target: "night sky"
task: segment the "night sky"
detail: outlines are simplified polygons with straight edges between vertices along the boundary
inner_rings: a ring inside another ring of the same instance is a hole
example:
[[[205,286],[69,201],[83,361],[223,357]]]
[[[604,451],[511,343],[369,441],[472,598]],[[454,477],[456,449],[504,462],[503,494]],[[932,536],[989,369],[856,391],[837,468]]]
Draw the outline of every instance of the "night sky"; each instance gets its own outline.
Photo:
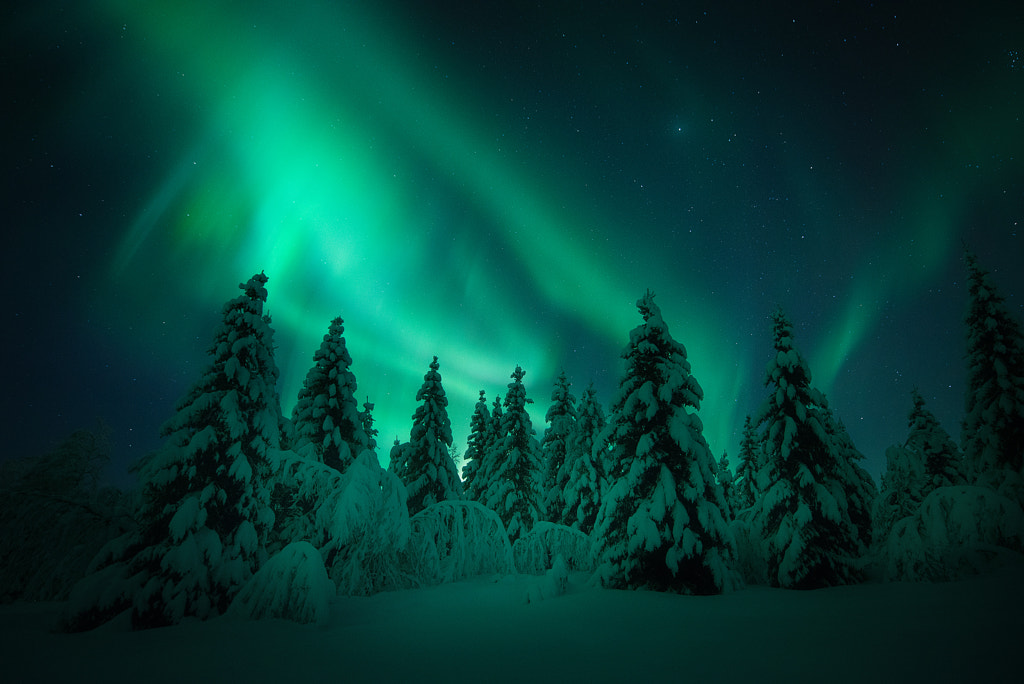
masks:
[[[592,380],[607,405],[622,369],[619,355],[640,318],[634,302],[650,287],[706,394],[700,413],[712,451],[736,455],[743,419],[764,398],[763,371],[772,350],[768,314],[780,304],[795,322],[796,344],[877,478],[887,445],[902,441],[915,384],[950,434],[958,439],[964,381],[965,245],[978,254],[1018,318],[1024,317],[1024,121],[1024,11],[1013,3],[855,2],[772,3],[434,2],[194,2],[187,0],[60,2],[33,0],[0,10],[3,269],[2,458],[40,453],[73,430],[105,420],[113,430],[116,480],[128,464],[159,444],[158,428],[202,369],[222,305],[253,272],[266,271],[286,413],[332,317],[342,315],[361,397],[374,401],[383,462],[394,436],[407,440],[417,392],[432,356],[438,354],[454,433],[462,449],[478,390],[503,394],[514,366],[522,365],[539,437],[554,378],[564,368],[578,397]]]

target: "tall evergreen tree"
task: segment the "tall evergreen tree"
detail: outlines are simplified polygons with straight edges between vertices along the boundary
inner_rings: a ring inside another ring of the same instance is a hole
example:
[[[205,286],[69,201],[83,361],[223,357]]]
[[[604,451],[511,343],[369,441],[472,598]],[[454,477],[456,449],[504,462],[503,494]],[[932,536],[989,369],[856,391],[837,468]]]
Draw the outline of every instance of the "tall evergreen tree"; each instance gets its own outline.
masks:
[[[129,566],[142,577],[132,610],[132,623],[136,628],[173,624],[188,616],[207,618],[221,613],[259,565],[274,515],[270,507],[270,450],[279,447],[279,408],[276,391],[278,373],[273,354],[273,331],[262,311],[267,298],[266,277],[262,272],[239,286],[245,293],[226,304],[210,350],[211,364],[177,404],[175,415],[161,428],[169,442],[146,463],[141,472],[144,494],[140,547]]]
[[[872,543],[872,523],[871,510],[879,492],[871,476],[861,465],[865,457],[856,447],[841,420],[830,411],[824,411],[823,417],[827,432],[830,434],[832,451],[837,464],[837,473],[846,496],[848,516],[856,532],[856,537],[860,544],[859,552],[863,553]]]
[[[376,438],[380,431],[374,427],[374,419],[372,414],[375,404],[370,402],[368,397],[363,406],[363,410],[360,414],[360,420],[363,431],[367,438],[367,444],[366,448],[372,451],[376,451],[377,445]]]
[[[559,524],[563,523],[562,514],[565,504],[565,489],[569,476],[569,470],[572,464],[567,461],[569,444],[575,431],[577,418],[575,402],[575,398],[570,391],[571,384],[563,370],[557,379],[551,395],[551,404],[546,414],[545,419],[548,424],[541,442],[542,456],[545,471],[544,482],[544,511],[545,519]]]
[[[847,583],[857,578],[856,561],[861,550],[859,531],[850,519],[842,470],[833,449],[833,441],[826,425],[827,402],[823,394],[811,386],[811,373],[802,356],[793,345],[792,324],[780,309],[772,315],[774,356],[767,365],[765,383],[771,390],[753,421],[763,427],[764,473],[757,478],[767,487],[751,512],[753,526],[765,543],[768,578],[774,586],[793,588],[813,588]]]
[[[962,429],[962,449],[975,481],[982,480],[996,484],[1004,478],[1000,471],[1024,475],[1024,341],[1020,324],[1010,313],[988,274],[978,263],[974,254],[967,254],[970,302],[966,318],[967,340],[967,373],[966,412]]]
[[[464,456],[465,462],[462,472],[462,476],[465,496],[468,500],[478,501],[481,494],[477,480],[477,476],[482,464],[482,460],[488,446],[488,431],[490,419],[490,413],[487,407],[484,390],[479,390],[479,397],[470,420],[470,433],[467,438],[467,444]]]
[[[293,411],[294,449],[343,472],[369,444],[355,396],[357,389],[356,379],[350,368],[352,360],[345,343],[343,319],[337,317],[332,320],[319,348],[315,353],[313,366],[308,371]]]
[[[749,415],[745,419],[740,445],[739,462],[731,493],[731,506],[735,514],[751,508],[759,497],[758,474],[761,469],[760,445],[757,437],[756,430]]]
[[[727,453],[723,452],[723,456],[719,460],[716,467],[716,480],[722,489],[724,500],[726,505],[722,512],[726,514],[728,519],[732,519],[734,515],[731,504],[733,496],[734,478],[730,465]]]
[[[502,432],[503,412],[501,394],[496,394],[491,406],[490,416],[488,421],[479,446],[480,451],[479,466],[474,477],[475,500],[486,506],[487,502],[487,493],[494,478],[497,465],[503,457],[500,442],[505,437]]]
[[[697,594],[716,594],[735,584],[733,541],[723,512],[725,505],[722,491],[714,479],[715,463],[704,437],[700,419],[687,408],[698,410],[704,392],[691,373],[684,346],[672,338],[650,291],[636,304],[645,322],[630,332],[630,343],[622,354],[627,366],[614,398],[604,438],[613,445],[608,468],[614,479],[602,503],[595,527],[596,555],[600,560],[597,574],[603,585],[615,587],[641,587]]]
[[[405,466],[401,477],[408,491],[407,503],[410,516],[439,501],[461,499],[461,483],[454,463],[449,452],[452,441],[450,421],[447,412],[448,401],[442,383],[438,359],[435,355],[416,398],[421,403],[414,412],[410,440],[404,451]]]
[[[513,381],[509,384],[504,403],[504,411],[500,416],[500,429],[484,461],[487,466],[488,479],[485,500],[487,507],[496,512],[504,523],[511,543],[530,531],[541,518],[540,497],[540,479],[542,474],[540,458],[540,446],[534,435],[534,430],[526,406],[533,401],[527,398],[523,378],[526,374],[518,365],[511,376]]]
[[[607,487],[605,472],[605,452],[600,446],[599,436],[605,428],[606,422],[603,410],[596,397],[592,383],[584,392],[581,398],[575,427],[568,453],[569,474],[564,491],[564,504],[560,519],[563,524],[578,529],[586,534],[591,534],[600,507],[602,494]]]

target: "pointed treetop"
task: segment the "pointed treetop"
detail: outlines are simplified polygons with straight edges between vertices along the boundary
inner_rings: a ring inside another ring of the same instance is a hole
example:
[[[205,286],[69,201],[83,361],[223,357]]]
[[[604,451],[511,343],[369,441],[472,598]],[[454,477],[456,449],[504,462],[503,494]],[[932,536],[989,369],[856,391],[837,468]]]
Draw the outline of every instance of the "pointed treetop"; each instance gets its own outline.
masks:
[[[661,315],[660,309],[654,301],[655,294],[648,288],[642,298],[637,301],[636,305],[640,312],[645,322],[649,321],[652,317],[660,319]]]
[[[267,300],[267,291],[264,285],[268,282],[268,278],[262,270],[259,274],[255,274],[245,283],[240,283],[239,288],[243,290],[250,299],[257,300],[264,302]]]

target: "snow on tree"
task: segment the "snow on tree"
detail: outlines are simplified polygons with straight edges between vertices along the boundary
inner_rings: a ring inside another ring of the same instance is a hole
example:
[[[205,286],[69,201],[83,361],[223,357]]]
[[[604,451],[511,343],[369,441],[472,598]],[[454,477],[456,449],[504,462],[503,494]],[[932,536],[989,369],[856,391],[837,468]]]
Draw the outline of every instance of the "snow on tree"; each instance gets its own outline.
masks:
[[[443,388],[438,359],[435,355],[416,398],[421,403],[414,412],[410,440],[402,449],[400,477],[407,488],[409,512],[413,515],[439,501],[461,499],[461,482],[449,451],[452,441],[450,422],[447,412],[448,401]]]
[[[739,460],[736,473],[731,490],[732,497],[730,502],[734,514],[738,515],[743,511],[750,509],[760,497],[760,491],[758,487],[758,474],[761,470],[762,462],[760,444],[757,438],[755,426],[751,423],[751,418],[748,414],[745,419],[740,445]]]
[[[133,596],[132,623],[137,629],[177,623],[187,616],[208,618],[222,613],[265,556],[265,544],[275,516],[270,506],[270,450],[279,447],[280,413],[276,390],[278,372],[273,355],[273,331],[263,313],[267,278],[262,272],[239,286],[244,294],[226,303],[210,352],[212,363],[179,403],[175,414],[161,429],[168,441],[141,470],[144,493],[140,547],[131,562],[132,572],[143,576],[142,588]]]
[[[542,472],[540,458],[540,449],[526,406],[533,401],[527,398],[523,379],[525,373],[518,365],[511,376],[514,382],[509,383],[504,402],[504,411],[500,416],[500,427],[491,448],[484,458],[487,487],[484,500],[486,506],[497,513],[505,526],[511,544],[521,535],[526,533],[541,519],[540,500],[540,480]]]
[[[605,419],[602,407],[596,399],[595,391],[592,384],[584,392],[581,398],[576,423],[576,428],[569,446],[569,472],[564,489],[564,505],[560,518],[564,524],[579,530],[585,534],[591,534],[601,503],[601,497],[607,486],[604,460],[606,455],[598,437],[605,428]]]
[[[764,542],[767,579],[774,586],[793,588],[813,588],[848,583],[858,578],[857,562],[862,552],[859,529],[851,519],[844,472],[827,425],[827,403],[823,394],[811,386],[811,373],[803,358],[793,345],[792,324],[780,309],[773,314],[773,345],[775,354],[766,367],[765,385],[772,390],[753,419],[754,423],[763,427],[764,475],[759,474],[759,486],[763,486],[763,493],[751,512],[751,531]]]
[[[593,543],[590,537],[577,529],[545,521],[536,524],[531,531],[517,539],[512,549],[516,567],[520,573],[533,574],[542,574],[553,567],[555,560],[560,557],[569,569],[590,572],[594,568]]]
[[[734,477],[730,465],[727,453],[724,452],[716,467],[716,479],[722,490],[726,506],[723,511],[730,520],[733,516],[733,511],[731,507],[732,491],[734,484]]]
[[[847,510],[851,523],[855,528],[862,553],[870,547],[872,539],[872,506],[878,496],[878,490],[870,474],[860,465],[865,457],[855,446],[842,421],[831,410],[824,411],[822,415],[826,430],[831,437],[831,446],[838,467],[837,472],[847,499]]]
[[[336,589],[327,574],[320,552],[307,541],[298,541],[288,545],[268,560],[240,591],[228,609],[229,615],[252,620],[267,618],[286,619],[301,623],[325,624],[329,616],[331,599],[336,595]]]
[[[303,514],[288,518],[279,531],[280,537],[294,541],[308,541],[320,551],[329,576],[342,595],[369,595],[380,591],[408,586],[401,564],[401,557],[409,538],[409,521],[405,488],[397,477],[381,467],[374,452],[366,449],[344,473],[316,461],[287,452],[280,452],[276,477],[281,486],[289,492],[291,498],[300,502]]]
[[[629,344],[623,353],[627,368],[613,400],[603,439],[612,444],[608,469],[614,479],[602,502],[594,532],[598,560],[597,577],[603,585],[613,587],[644,587],[695,594],[714,594],[730,588],[737,582],[732,566],[734,555],[733,543],[724,514],[725,504],[722,492],[714,478],[714,461],[703,434],[700,418],[686,409],[698,410],[704,392],[690,371],[685,348],[672,338],[650,291],[636,304],[645,322],[631,331]]]
[[[942,581],[961,579],[1009,562],[1018,568],[1024,547],[1024,512],[1016,502],[985,487],[973,486],[953,486],[934,489],[923,501],[914,514],[898,521],[893,527],[885,548],[885,572],[887,579],[894,581]]]
[[[988,272],[980,267],[975,256],[968,253],[966,258],[969,275],[970,302],[966,318],[967,338],[967,373],[966,412],[962,428],[961,444],[973,481],[997,487],[1007,472],[1014,473],[1018,479],[1024,472],[1024,340],[1020,324],[1009,312],[1004,300],[990,280]]]
[[[329,328],[313,358],[313,365],[308,371],[293,411],[294,449],[343,472],[363,450],[369,448],[369,438],[365,432],[364,418],[358,409],[355,394],[357,390],[356,378],[350,369],[352,360],[345,344],[343,318],[337,317],[331,321]]]
[[[873,508],[874,542],[884,545],[895,522],[915,513],[925,498],[936,488],[967,484],[961,472],[962,458],[955,444],[934,415],[925,406],[925,402],[916,387],[912,393],[913,406],[908,415],[909,435],[903,444],[890,446],[886,451],[887,466],[882,478],[882,488]]]
[[[410,520],[411,530],[408,544],[403,554],[403,563],[410,578],[416,585],[432,585],[451,582],[482,574],[509,574],[515,571],[512,550],[504,526],[495,512],[474,501],[454,501],[450,500],[431,505],[418,513]]]
[[[575,431],[577,417],[574,397],[570,392],[570,384],[563,370],[557,379],[551,395],[551,404],[546,414],[545,420],[549,425],[545,430],[541,443],[542,459],[545,471],[543,486],[544,495],[543,512],[545,519],[558,523],[562,522],[562,514],[565,507],[565,488],[569,478],[572,455],[568,454],[572,437]]]
[[[462,471],[462,478],[465,497],[470,500],[477,501],[481,494],[477,480],[477,476],[481,468],[482,460],[488,446],[488,431],[490,416],[486,403],[484,390],[479,390],[479,397],[470,420],[470,433],[466,441],[465,461]]]
[[[360,414],[361,423],[363,431],[367,438],[367,444],[366,448],[372,451],[376,451],[377,445],[376,438],[380,431],[374,427],[374,419],[372,413],[375,405],[367,399],[363,404],[363,410]]]

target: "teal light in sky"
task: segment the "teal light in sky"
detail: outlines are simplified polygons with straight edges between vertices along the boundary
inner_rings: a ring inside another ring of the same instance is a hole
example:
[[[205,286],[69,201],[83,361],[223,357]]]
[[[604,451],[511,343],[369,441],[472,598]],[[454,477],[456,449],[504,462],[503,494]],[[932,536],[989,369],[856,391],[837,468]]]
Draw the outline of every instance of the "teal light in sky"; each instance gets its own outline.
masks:
[[[633,303],[647,286],[663,292],[663,308],[679,312],[669,325],[686,347],[707,396],[701,415],[712,447],[731,442],[741,411],[734,403],[748,370],[740,354],[721,353],[727,331],[710,301],[687,297],[687,306],[672,307],[672,291],[698,292],[676,254],[666,254],[644,241],[642,233],[625,240],[579,189],[580,170],[536,146],[510,152],[494,141],[504,134],[484,116],[471,88],[436,77],[432,55],[401,29],[375,21],[372,11],[321,5],[301,16],[275,17],[179,3],[112,3],[111,14],[124,22],[130,50],[145,54],[157,88],[173,84],[174,96],[202,115],[195,139],[131,224],[112,263],[112,276],[123,284],[145,269],[185,270],[167,297],[209,307],[231,296],[235,282],[261,269],[270,276],[268,309],[275,320],[284,407],[289,410],[319,341],[332,317],[342,315],[360,389],[375,402],[383,458],[394,435],[405,440],[416,392],[431,356],[439,355],[456,435],[463,437],[479,389],[503,393],[509,370],[520,363],[526,370],[537,426],[541,426],[551,385],[574,341],[559,339],[558,331],[570,323],[620,349],[638,320]],[[431,198],[432,188],[462,198],[457,206]],[[618,379],[618,358],[608,358],[609,376]],[[591,378],[572,378],[580,392]]]

